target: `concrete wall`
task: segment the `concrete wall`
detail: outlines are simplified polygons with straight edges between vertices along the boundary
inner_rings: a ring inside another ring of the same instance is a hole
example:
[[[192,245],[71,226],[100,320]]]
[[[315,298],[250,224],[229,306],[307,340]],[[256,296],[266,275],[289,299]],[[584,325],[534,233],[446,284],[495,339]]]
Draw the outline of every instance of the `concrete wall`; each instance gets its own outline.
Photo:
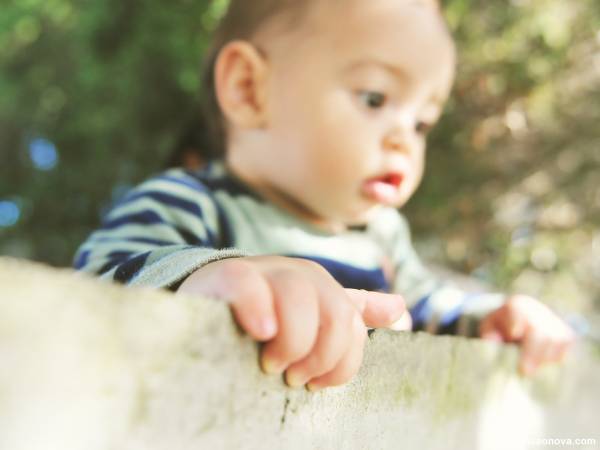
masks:
[[[121,288],[66,271],[62,271],[0,257],[0,450],[184,450],[216,448],[272,449],[504,449],[538,448],[549,439],[595,438],[597,442],[570,448],[600,448],[600,384],[598,352],[581,343],[565,366],[547,368],[533,379],[522,380],[516,373],[517,349],[473,340],[378,330],[370,337],[362,370],[352,384],[315,393],[286,388],[279,377],[262,375],[257,364],[257,346],[237,330],[225,305],[208,299],[179,297],[159,292]]]

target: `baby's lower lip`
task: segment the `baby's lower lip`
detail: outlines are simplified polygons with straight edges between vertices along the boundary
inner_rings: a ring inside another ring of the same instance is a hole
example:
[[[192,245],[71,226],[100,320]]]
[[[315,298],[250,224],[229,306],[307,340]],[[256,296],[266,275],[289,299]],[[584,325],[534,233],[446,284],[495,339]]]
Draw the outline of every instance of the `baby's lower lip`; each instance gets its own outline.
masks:
[[[375,179],[364,182],[362,192],[366,197],[378,203],[389,205],[392,205],[398,202],[400,191],[401,183],[397,184],[389,182],[383,179]]]

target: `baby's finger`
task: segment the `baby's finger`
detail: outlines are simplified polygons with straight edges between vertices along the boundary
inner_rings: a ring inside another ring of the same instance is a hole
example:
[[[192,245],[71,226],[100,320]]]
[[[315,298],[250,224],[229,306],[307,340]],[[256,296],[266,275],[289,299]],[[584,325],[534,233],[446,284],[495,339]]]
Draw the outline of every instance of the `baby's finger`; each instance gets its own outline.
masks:
[[[310,381],[307,386],[310,391],[316,391],[326,387],[339,385],[348,382],[358,371],[363,360],[364,346],[367,334],[366,329],[360,317],[356,316],[353,322],[353,336],[347,351],[332,371],[329,372]]]
[[[395,331],[411,331],[413,327],[413,323],[411,314],[407,309],[402,315],[399,320],[395,321],[389,328]]]
[[[501,331],[498,331],[502,328],[497,324],[497,314],[491,314],[482,320],[479,325],[479,335],[482,339],[494,342],[502,342],[504,338]]]
[[[320,306],[320,323],[317,340],[309,355],[289,367],[286,373],[287,384],[292,387],[298,387],[304,385],[309,380],[331,371],[345,354],[350,343],[349,336],[355,315],[362,323],[359,314],[355,308],[338,295],[330,295],[322,290]],[[343,295],[343,291],[338,291]]]
[[[300,280],[287,272],[277,272],[267,277],[273,293],[274,303],[278,324],[278,333],[275,338],[264,345],[262,355],[262,366],[266,373],[280,374],[292,363],[301,359],[307,355],[314,346],[317,336],[319,324],[318,294],[313,285],[307,282]]]
[[[502,323],[504,334],[509,342],[520,342],[525,338],[528,328],[527,316],[522,309],[510,302],[505,305],[506,314],[503,319]]]
[[[568,341],[561,341],[558,345],[558,349],[556,355],[556,359],[555,361],[560,363],[561,362],[565,360],[565,358],[574,342],[570,340],[566,340]]]
[[[554,337],[549,345],[549,349],[547,357],[547,361],[559,363],[563,361],[570,348],[574,342],[573,336],[568,329],[564,335],[558,337]]]
[[[562,346],[561,342],[555,340],[551,340],[546,346],[546,350],[545,350],[543,362],[548,363],[559,362],[561,358]]]
[[[521,347],[521,354],[519,368],[523,375],[528,376],[533,374],[544,360],[546,352],[547,342],[538,333],[530,332],[524,337]]]
[[[520,342],[524,338],[527,331],[527,318],[521,310],[519,306],[509,300],[508,302],[485,318],[480,327],[480,336],[492,336],[494,331],[500,334],[505,342]]]
[[[406,308],[404,300],[400,295],[383,293],[364,290],[351,289],[347,288],[345,290],[349,298],[361,313],[365,324],[369,327],[388,327],[400,319],[402,315],[406,312]]]
[[[222,299],[230,303],[234,317],[242,329],[254,339],[260,341],[271,339],[277,332],[277,321],[273,304],[273,299],[271,291],[264,277],[249,263],[241,259],[228,259],[211,263],[194,273],[180,287],[179,291]]]

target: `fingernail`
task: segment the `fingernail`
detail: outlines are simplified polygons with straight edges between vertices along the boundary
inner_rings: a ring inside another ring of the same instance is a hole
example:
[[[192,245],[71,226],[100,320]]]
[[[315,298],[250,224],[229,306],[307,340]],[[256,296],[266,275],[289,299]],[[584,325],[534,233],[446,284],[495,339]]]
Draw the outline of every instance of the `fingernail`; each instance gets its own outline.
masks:
[[[284,367],[278,362],[269,358],[263,357],[261,363],[263,371],[268,374],[273,375],[281,375],[283,372],[285,367]]]
[[[324,388],[314,383],[309,383],[306,385],[306,389],[311,392],[317,392]]]
[[[264,318],[259,321],[258,326],[261,335],[268,339],[272,337],[276,334],[277,328],[275,321],[271,318]]]
[[[501,335],[495,332],[488,332],[481,335],[482,339],[489,341],[500,343],[502,342],[502,338]]]
[[[300,373],[287,371],[286,373],[286,377],[285,377],[287,385],[293,388],[295,388],[303,386],[306,382],[307,381],[305,377]]]
[[[515,323],[510,328],[510,332],[509,330],[510,336],[511,338],[516,339],[520,338],[522,333],[521,334],[521,330],[519,324]]]

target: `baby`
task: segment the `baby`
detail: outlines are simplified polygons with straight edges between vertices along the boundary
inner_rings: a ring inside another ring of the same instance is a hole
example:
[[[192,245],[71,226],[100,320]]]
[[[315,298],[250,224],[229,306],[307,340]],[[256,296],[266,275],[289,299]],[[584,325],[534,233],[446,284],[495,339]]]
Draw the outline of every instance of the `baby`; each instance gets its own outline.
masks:
[[[222,156],[200,171],[171,170],[149,180],[130,192],[107,216],[102,225],[79,249],[75,267],[127,284],[168,288],[191,295],[217,297],[229,302],[236,321],[253,339],[263,342],[261,364],[266,373],[285,374],[286,383],[315,390],[347,382],[359,369],[368,326],[481,336],[486,339],[520,344],[522,373],[528,374],[544,363],[562,360],[573,339],[572,331],[547,307],[528,296],[470,295],[431,277],[412,249],[408,227],[399,210],[415,192],[423,175],[426,134],[439,118],[454,79],[455,49],[435,0],[233,0],[215,35],[208,87],[212,96],[212,135]]]

